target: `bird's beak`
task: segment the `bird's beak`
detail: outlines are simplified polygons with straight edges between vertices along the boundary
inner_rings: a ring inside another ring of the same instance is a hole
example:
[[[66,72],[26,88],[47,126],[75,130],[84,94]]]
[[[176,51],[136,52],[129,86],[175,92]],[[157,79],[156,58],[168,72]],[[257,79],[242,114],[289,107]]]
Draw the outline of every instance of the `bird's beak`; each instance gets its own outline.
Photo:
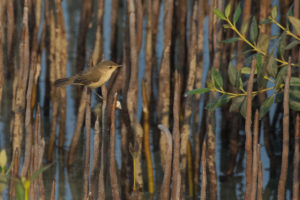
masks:
[[[122,67],[124,65],[118,65],[118,68]]]

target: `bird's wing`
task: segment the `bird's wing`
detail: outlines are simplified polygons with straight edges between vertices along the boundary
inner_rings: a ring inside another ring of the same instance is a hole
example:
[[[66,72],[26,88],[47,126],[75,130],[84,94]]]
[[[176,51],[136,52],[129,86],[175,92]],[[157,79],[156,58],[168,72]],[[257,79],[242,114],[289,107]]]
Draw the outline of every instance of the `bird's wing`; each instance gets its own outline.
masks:
[[[73,84],[85,85],[89,85],[98,81],[101,76],[102,75],[98,73],[100,72],[95,73],[95,71],[93,74],[93,72],[89,70],[84,72],[83,72],[79,74],[74,77],[74,81]]]

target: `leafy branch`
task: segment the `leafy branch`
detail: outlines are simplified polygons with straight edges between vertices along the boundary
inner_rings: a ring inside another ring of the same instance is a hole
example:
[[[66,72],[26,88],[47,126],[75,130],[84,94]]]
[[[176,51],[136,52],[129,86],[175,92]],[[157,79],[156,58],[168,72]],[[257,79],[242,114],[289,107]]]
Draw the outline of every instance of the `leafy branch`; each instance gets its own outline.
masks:
[[[270,15],[268,18],[268,20],[273,23],[277,26],[288,35],[292,37],[298,41],[300,41],[300,37],[290,31],[288,27],[286,28],[281,25],[281,24],[276,21],[277,13],[277,6],[274,6],[272,9],[271,17]],[[290,21],[294,28],[296,33],[299,35],[300,35],[300,20],[292,16],[288,16],[289,21]],[[298,44],[300,43],[298,42],[297,42]]]
[[[296,34],[292,33],[289,28],[285,28],[276,21],[275,19],[277,15],[277,6],[273,7],[271,16],[260,24],[273,23],[279,27],[283,32],[278,39],[277,47],[280,59],[273,56],[274,48],[270,54],[269,52],[269,41],[278,37],[276,36],[270,36],[263,33],[259,34],[258,27],[255,17],[252,18],[252,22],[248,30],[248,22],[243,24],[240,31],[237,27],[236,24],[240,17],[242,11],[239,4],[233,14],[233,20],[230,19],[231,10],[231,6],[229,3],[225,9],[224,13],[218,9],[214,9],[214,12],[218,18],[225,21],[224,28],[231,29],[236,33],[238,37],[230,38],[222,41],[225,43],[231,43],[240,40],[244,42],[251,47],[251,50],[257,53],[246,58],[245,59],[245,63],[248,59],[248,62],[252,60],[252,56],[256,55],[257,63],[255,73],[256,77],[255,80],[258,90],[252,92],[252,96],[272,90],[275,92],[263,102],[260,107],[260,118],[262,118],[269,110],[273,103],[282,101],[282,91],[284,87],[284,82],[286,75],[288,62],[284,58],[285,50],[289,50],[300,44],[300,20],[290,16],[288,18],[292,25]],[[186,95],[201,94],[208,92],[216,92],[219,94],[217,98],[208,103],[205,108],[212,111],[232,100],[230,111],[239,110],[241,114],[245,117],[247,100],[247,93],[244,88],[247,84],[247,80],[243,80],[241,75],[246,74],[250,74],[250,67],[244,67],[238,70],[230,62],[227,70],[229,82],[238,92],[228,92],[223,89],[223,80],[220,72],[213,67],[210,72],[210,78],[207,82],[207,88],[202,88],[193,90],[186,93]],[[291,77],[289,107],[294,110],[300,111],[300,77]],[[296,40],[287,45],[286,44],[286,38],[287,34]],[[268,82],[271,82],[275,85],[271,87],[266,87]],[[298,66],[298,65],[291,63],[290,66]],[[247,37],[247,30],[249,33],[249,40]]]
[[[229,19],[231,7],[231,4],[228,4],[225,10],[225,15],[219,10],[215,8],[214,12],[217,16],[218,17],[226,22],[228,26],[223,27],[228,28],[234,31],[239,37],[239,39],[243,41],[251,47],[253,51],[254,51],[263,55],[263,56],[267,56],[267,52],[261,49],[253,42],[253,43],[249,41],[246,37],[245,32],[240,32],[236,26],[236,22],[237,22],[239,18],[241,13],[240,4],[239,4],[237,9],[234,14],[233,18],[233,22]],[[298,40],[300,40],[300,38],[295,35],[287,29],[286,29],[279,24],[271,15],[269,18],[273,23],[277,25],[289,35],[294,37]],[[252,41],[256,40],[258,32],[257,30],[256,19],[253,23],[253,27],[250,31],[250,39],[252,34]],[[284,66],[288,64],[288,62],[284,60],[276,58],[274,58],[277,62]],[[291,66],[295,66],[295,64],[291,63]],[[299,24],[300,26],[300,21]]]

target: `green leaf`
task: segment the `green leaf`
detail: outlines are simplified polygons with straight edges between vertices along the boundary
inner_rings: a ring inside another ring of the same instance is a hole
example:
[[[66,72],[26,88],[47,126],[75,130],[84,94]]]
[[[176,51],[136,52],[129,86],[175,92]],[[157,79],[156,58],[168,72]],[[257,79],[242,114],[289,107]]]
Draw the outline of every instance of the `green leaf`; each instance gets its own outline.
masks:
[[[235,86],[236,85],[237,75],[237,71],[236,66],[235,68],[231,62],[230,61],[228,68],[228,74],[229,80],[232,86]]]
[[[269,19],[267,19],[265,20],[261,22],[260,21],[260,25],[262,25],[267,24],[273,22]]]
[[[300,87],[294,86],[290,86],[290,90],[289,95],[290,93],[290,98],[297,99],[299,102],[300,100]]]
[[[285,50],[289,50],[295,47],[300,44],[299,41],[295,40],[293,41],[286,46],[285,49]]]
[[[48,164],[44,166],[43,166],[33,173],[31,177],[30,178],[31,183],[33,181],[42,173],[49,168],[55,164],[53,163],[49,163],[51,164]]]
[[[231,43],[235,42],[239,40],[239,37],[233,37],[235,38],[231,38],[223,40],[222,41],[222,42],[227,43]]]
[[[251,71],[251,68],[247,67],[244,67],[240,69],[241,74],[246,74],[250,75]],[[254,74],[257,74],[257,70],[256,68]]]
[[[256,78],[257,80],[258,88],[265,88],[267,86],[267,82],[268,82],[264,77],[266,74],[266,64],[265,62],[263,66],[262,62],[263,56],[260,54],[258,54],[257,57],[257,78]]]
[[[300,101],[295,101],[292,99],[290,99],[289,102],[289,106],[292,110],[296,111],[300,111]]]
[[[284,54],[286,45],[286,34],[287,33],[283,32],[279,39],[278,48],[279,54],[281,58],[284,58]]]
[[[214,111],[217,108],[229,102],[232,97],[233,96],[223,95],[222,96],[213,100],[207,104],[205,108],[210,111]]]
[[[255,42],[257,38],[258,34],[258,30],[256,18],[254,16],[252,19],[252,22],[250,26],[250,40],[253,42]]]
[[[264,117],[266,113],[268,113],[274,101],[274,98],[275,94],[273,94],[273,95],[269,97],[264,101],[260,107],[259,115],[259,119],[263,119],[261,118]]]
[[[243,102],[246,97],[247,96],[238,96],[240,97],[233,98],[232,101],[231,105],[229,109],[230,112],[236,111],[240,110],[242,102]]]
[[[298,77],[291,77],[290,84],[290,86],[293,86],[300,87],[300,78]]]
[[[262,66],[262,60],[263,62],[262,55],[263,54],[257,54],[256,59],[257,63],[256,64],[256,70],[254,71],[259,70],[260,70]]]
[[[287,17],[292,16],[293,16],[293,12],[294,6],[290,6],[290,7],[286,15]],[[287,19],[287,21],[288,21],[288,20]]]
[[[22,180],[18,180],[18,182],[17,180],[15,184],[16,194],[16,199],[19,200],[24,200],[25,198],[25,189],[21,181]]]
[[[250,74],[251,70],[249,67],[244,67],[240,69],[240,72],[243,74]]]
[[[226,20],[226,18],[223,13],[219,10],[215,8],[214,9],[214,14],[219,18],[223,20]]]
[[[0,173],[1,173],[3,169],[4,171],[7,161],[7,159],[6,152],[3,148],[0,152]]]
[[[233,20],[234,25],[235,25],[239,18],[241,14],[241,11],[240,2],[237,7],[237,8],[234,13]]]
[[[281,85],[285,79],[287,72],[287,66],[283,67],[282,67],[276,77],[275,84],[275,91],[279,90]]]
[[[241,76],[240,78],[240,74],[238,71],[238,76],[239,78],[236,83],[236,87],[240,89],[242,91],[244,88],[243,82]]]
[[[241,115],[245,118],[246,118],[247,106],[247,97],[245,98],[244,99],[242,102],[240,110]]]
[[[262,33],[259,35],[259,38],[257,44],[257,48],[263,51],[263,52],[267,52],[268,51],[269,43],[269,35]]]
[[[271,14],[271,15],[274,20],[277,16],[277,6],[275,6],[277,5],[273,6]]]
[[[202,94],[207,92],[211,90],[208,88],[199,88],[201,89],[196,89],[186,92],[184,96],[187,97],[185,96],[197,94]]]
[[[295,17],[291,16],[288,17],[288,18],[291,23],[293,26],[294,30],[299,37],[300,35],[300,20]]]
[[[277,73],[278,67],[277,63],[275,61],[274,57],[271,55],[270,55],[267,61],[267,64],[266,69],[268,74],[274,78],[275,78]]]
[[[223,88],[223,80],[221,75],[219,71],[218,71],[214,68],[212,68],[211,75],[211,79],[214,86],[219,89]]]
[[[289,99],[289,105],[292,110],[296,111],[300,111],[300,87],[291,86],[290,88]]]
[[[227,17],[228,18],[230,14],[231,10],[231,4],[230,3],[226,6],[225,11],[225,17]]]
[[[241,31],[242,35],[244,35],[245,36],[248,29],[250,18],[246,20],[245,23],[242,24]]]

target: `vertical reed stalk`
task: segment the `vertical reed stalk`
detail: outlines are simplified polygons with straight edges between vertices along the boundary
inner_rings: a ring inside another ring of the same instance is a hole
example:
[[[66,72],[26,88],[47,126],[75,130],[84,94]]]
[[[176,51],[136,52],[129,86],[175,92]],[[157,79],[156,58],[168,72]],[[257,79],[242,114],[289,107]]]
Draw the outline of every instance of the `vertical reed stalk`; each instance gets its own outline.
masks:
[[[289,91],[291,75],[291,57],[289,57],[289,62],[287,71],[287,75],[285,80],[285,84],[283,102],[283,136],[282,153],[281,170],[278,188],[278,200],[284,200],[285,198],[285,188],[288,170],[288,164],[289,144]]]
[[[209,181],[209,198],[213,200],[217,200],[217,179],[216,162],[215,164],[216,158],[215,154],[216,148],[216,138],[215,125],[216,121],[214,113],[210,112],[207,112],[207,119],[206,123],[207,125],[206,129],[207,133],[207,157],[208,173],[210,178]],[[222,40],[222,28],[219,22],[216,17],[213,13],[213,9],[216,8],[222,11],[223,5],[223,1],[221,0],[218,1],[214,0],[211,4],[209,10],[209,16],[211,20],[209,28],[209,35],[212,37],[209,37],[209,43],[211,59],[212,66],[219,71],[221,64],[221,44],[218,42]],[[209,101],[216,97],[216,93],[209,94]]]
[[[91,22],[93,14],[93,0],[84,0],[86,1],[82,1],[81,11],[78,37],[77,46],[76,51],[77,49],[76,56],[76,65],[75,67],[77,71],[78,72],[82,71],[84,68],[86,56],[86,43],[89,26]],[[76,99],[75,108],[77,108],[81,94],[80,88],[76,88]]]
[[[208,179],[209,198],[215,200],[217,199],[217,178],[216,163],[216,158],[215,151],[216,153],[215,139],[216,141],[215,131],[216,123],[214,113],[208,111],[206,117],[206,124],[207,144],[207,148],[206,157],[208,177],[211,177]]]
[[[253,86],[254,76],[254,72],[256,68],[256,59],[252,60],[250,76],[249,78],[247,92],[247,108],[246,115],[245,128],[246,140],[245,144],[246,158],[246,183],[245,200],[249,200],[250,199],[252,183],[252,175],[251,177],[252,171],[252,159],[253,155],[252,150],[252,133],[251,129],[252,117],[252,96]]]
[[[166,162],[166,166],[164,166],[165,172],[164,170],[164,175],[162,184],[160,192],[160,199],[162,200],[169,199],[170,193],[170,186],[172,167],[172,161],[173,143],[172,136],[170,132],[166,127],[162,125],[158,125],[158,127],[166,137],[168,145],[167,149]]]
[[[49,6],[49,19],[49,25],[48,29],[49,33],[49,41],[48,64],[49,70],[50,92],[50,96],[52,103],[51,125],[50,132],[50,137],[48,147],[47,156],[47,160],[50,161],[53,159],[53,152],[56,139],[57,120],[58,108],[58,90],[59,89],[54,86],[54,82],[56,79],[56,68],[55,70],[56,65],[55,60],[56,44],[55,23],[55,19],[54,12]]]
[[[6,1],[4,0],[0,2],[0,111],[1,113],[2,101],[2,95],[4,80],[4,57],[3,50],[4,32],[4,25],[3,27],[4,21],[4,10],[6,5]]]
[[[95,193],[96,195],[97,176],[96,175],[98,170],[100,153],[100,148],[99,150],[100,144],[100,121],[99,117],[101,117],[101,113],[100,115],[97,115],[94,128],[94,138],[93,143],[94,141],[93,147],[94,151],[93,152],[93,158],[91,172],[91,190],[90,190],[93,195],[96,196]]]
[[[44,138],[42,138],[41,126],[42,122],[40,105],[38,103],[37,108],[36,114],[35,127],[34,134],[36,142],[35,148],[35,152],[38,152],[37,170],[41,168],[42,166],[45,148],[45,142]],[[45,190],[43,181],[43,177],[42,173],[38,176],[37,180],[37,184],[39,188],[38,194],[39,194],[40,199],[45,199]]]
[[[52,109],[51,120],[50,137],[48,147],[47,155],[47,159],[48,161],[52,161],[53,159],[53,154],[54,148],[56,137],[57,120],[58,106],[58,99],[56,98],[53,99]],[[54,89],[53,95],[57,95],[56,89]]]
[[[146,43],[145,52],[146,50],[146,57],[145,70],[144,81],[146,96],[148,100],[148,106],[149,108],[150,96],[151,98],[152,83],[152,79],[153,59],[153,45],[154,47],[153,40],[153,24],[154,26],[153,17],[153,4],[152,0],[148,0],[146,1],[147,9],[147,24]]]
[[[197,46],[192,44],[197,44],[197,22],[198,6],[197,1],[195,1],[192,8],[192,15],[191,20],[190,37],[188,53],[188,65],[189,67],[188,72],[185,92],[189,91],[193,89],[195,83],[196,63],[196,50]],[[192,113],[192,101],[193,97],[194,96],[190,95],[184,99],[183,105],[184,103],[183,115],[184,119],[182,128],[181,129],[180,149],[180,158],[181,156],[180,167],[182,180],[186,180],[185,179],[186,175],[187,154],[187,150],[188,140],[190,134],[191,124],[190,124]],[[183,196],[181,197],[182,199],[185,195],[185,181],[181,182],[181,193]],[[192,188],[190,184],[189,186],[190,190]]]
[[[31,158],[31,162],[29,172],[30,177],[34,175],[42,166],[45,147],[45,142],[41,135],[41,118],[40,107],[38,104],[35,120],[34,134],[34,138],[31,153],[32,151]],[[39,199],[45,199],[44,186],[42,179],[42,173],[40,173],[38,177],[35,179],[31,181],[30,192],[30,198],[33,199],[37,199],[39,196]]]
[[[200,199],[202,200],[206,200],[206,195],[207,191],[206,193],[207,181],[207,170],[206,153],[206,141],[204,141],[202,147],[201,163],[202,167],[202,174],[201,181],[202,179],[201,186],[201,195]]]
[[[112,106],[111,123],[110,140],[110,178],[112,191],[112,195],[114,200],[119,200],[120,197],[119,192],[118,182],[116,165],[115,158],[115,149],[116,129],[115,125],[116,121],[116,104],[118,95],[115,92],[114,97],[114,98]]]
[[[142,85],[142,89],[143,109],[143,119],[144,125],[143,123],[144,129],[144,151],[147,169],[148,185],[148,190],[150,194],[153,194],[154,192],[154,185],[153,174],[152,159],[150,145],[150,135],[149,118],[149,114],[148,105],[149,107],[148,101],[147,90],[145,85],[145,81],[143,79]]]
[[[280,24],[284,27],[286,27],[286,21],[287,23],[286,16],[286,12],[287,14],[290,6],[291,1],[289,0],[280,0],[280,4],[279,2],[280,6],[279,8],[280,10],[280,16],[281,14],[280,20]]]
[[[257,200],[263,200],[263,179],[262,164],[260,154],[260,146],[259,143],[257,147],[258,153],[257,151],[258,155],[257,154],[258,162],[258,180],[257,195]]]
[[[259,113],[257,109],[255,113],[254,128],[253,146],[253,156],[252,173],[252,177],[251,198],[249,199],[254,200],[257,198],[257,189],[258,171],[258,150],[258,146],[259,128]]]
[[[121,188],[122,197],[123,195],[126,199],[130,199],[130,195],[132,184],[132,160],[130,156],[129,145],[132,140],[133,142],[133,133],[130,129],[129,114],[128,115],[127,104],[127,91],[128,91],[130,71],[129,70],[125,70],[129,68],[129,60],[128,62],[129,52],[125,50],[129,47],[128,30],[127,30],[125,35],[127,39],[125,39],[125,42],[123,48],[123,65],[124,69],[122,72],[122,76],[124,77],[122,81],[122,85],[124,85],[122,89],[122,95],[123,97],[121,113],[120,119],[121,123],[121,147],[122,153],[121,176],[120,180]],[[126,30],[130,27],[126,26]],[[128,24],[128,19],[127,22]]]
[[[128,170],[130,165],[129,162],[128,143],[128,134],[125,123],[122,119],[120,119],[121,123],[121,146],[122,156],[122,160],[121,167],[122,165],[121,172],[121,178],[120,180],[122,195],[120,196],[125,197],[125,199],[129,199],[130,183]]]
[[[300,154],[300,121],[299,112],[296,117],[295,129],[295,146],[294,150],[293,167],[293,200],[299,200],[299,172]]]
[[[189,91],[193,89],[195,83],[196,65],[196,54],[197,46],[192,44],[197,44],[197,24],[198,6],[197,1],[195,1],[192,7],[192,12],[190,20],[190,37],[188,52],[188,66],[189,66],[187,78],[185,92]],[[181,129],[180,152],[181,161],[180,162],[181,168],[180,166],[182,180],[185,180],[186,168],[187,148],[189,135],[190,135],[191,124],[190,124],[192,113],[192,103],[193,97],[194,96],[190,95],[184,99],[183,120],[183,125]],[[182,190],[181,194],[184,195],[185,193],[185,185],[183,181],[181,184],[181,190]]]
[[[266,151],[270,159],[270,161],[271,177],[274,172],[276,167],[275,161],[274,150],[271,138],[272,138],[271,133],[272,135],[272,132],[270,124],[270,118],[269,114],[268,114],[263,117],[264,144],[266,148]],[[261,2],[260,6],[259,15],[259,22],[261,22],[265,20],[270,15],[270,11],[271,5],[270,0],[266,0],[262,2]],[[260,27],[259,30],[259,35],[267,35],[270,37],[271,30],[271,26],[268,24],[265,25]],[[259,103],[261,104],[265,101],[267,97],[267,93],[259,93],[258,96]]]
[[[130,119],[130,123],[131,129],[134,133],[135,139],[134,144],[135,148],[137,143],[139,149],[135,149],[138,151],[139,158],[137,159],[136,166],[135,174],[138,191],[143,188],[143,182],[141,164],[141,159],[140,157],[141,153],[143,135],[143,131],[139,122],[136,116],[137,111],[136,104],[137,106],[138,82],[138,56],[139,52],[138,48],[139,32],[140,30],[136,28],[138,21],[136,21],[137,18],[135,13],[137,12],[134,0],[127,0],[128,7],[129,27],[130,54],[131,72],[129,82],[129,86],[127,96],[127,106]]]
[[[107,114],[106,116],[107,104],[107,90],[105,85],[102,85],[101,88],[102,93],[103,97],[102,110],[102,121],[101,140],[101,146],[100,169],[99,174],[98,193],[98,199],[100,200],[105,199],[105,160],[106,162],[105,156],[106,150],[105,152],[106,143],[105,145],[106,140],[105,135],[106,131],[105,128],[106,120]]]
[[[157,105],[157,109],[158,123],[163,125],[169,129],[170,95],[170,88],[171,90],[170,83],[170,54],[172,30],[173,13],[174,1],[172,0],[166,0],[164,3],[164,12],[165,16],[164,17],[164,47],[162,59],[159,73],[158,94]],[[161,165],[165,167],[165,161],[166,149],[167,143],[164,134],[161,134],[160,141],[160,151]]]
[[[195,153],[194,160],[195,158],[194,171],[194,185],[195,195],[198,195],[200,193],[199,180],[200,174],[199,176],[200,168],[201,156],[201,152],[200,133],[199,135],[201,122],[200,119],[200,115],[199,115],[201,111],[199,107],[201,95],[197,94],[194,97],[193,102],[194,118],[193,120],[192,133],[194,133],[193,137],[194,141],[194,149]],[[197,18],[198,22],[197,31],[198,29],[197,36],[197,52],[196,71],[195,84],[195,88],[201,88],[202,86],[202,77],[203,55],[203,27],[205,14],[204,11],[204,1],[198,1],[198,16]]]
[[[96,38],[95,43],[93,54],[93,62],[94,64],[98,63],[102,60],[103,54],[103,23],[104,5],[104,0],[98,0],[97,20]]]
[[[50,200],[55,200],[55,180],[53,180],[52,185],[51,193]]]
[[[26,103],[25,122],[25,149],[24,162],[23,167],[21,171],[21,177],[25,177],[26,174],[28,169],[30,160],[33,136],[32,127],[32,114],[31,105],[32,91],[34,79],[34,75],[36,66],[36,62],[37,61],[33,60],[31,62],[32,65],[30,71],[28,85],[26,97]]]
[[[146,0],[147,16],[147,23],[146,48],[146,55],[145,74],[144,76],[149,99],[149,110],[156,110],[157,101],[154,97],[152,87],[157,88],[158,80],[158,67],[154,67],[158,65],[155,52],[156,52],[156,44],[157,42],[156,38],[158,29],[158,24],[160,8],[160,0]],[[158,141],[161,135],[156,126],[153,126],[152,140],[156,140]],[[150,112],[149,118],[157,125],[157,112]],[[154,151],[159,150],[159,142],[153,144]],[[152,18],[150,23],[148,18]],[[151,75],[147,72],[151,70]],[[151,49],[152,53],[148,53]],[[149,33],[152,36],[148,36]],[[151,58],[151,64],[150,60]]]
[[[173,166],[172,193],[171,199],[173,200],[180,199],[180,189],[181,184],[180,163],[180,129],[179,124],[180,120],[179,118],[180,112],[180,108],[181,82],[181,78],[179,73],[176,69],[175,74],[175,83],[174,94],[173,115],[173,139],[174,143]]]
[[[52,87],[50,81],[50,77],[51,73],[50,71],[51,67],[51,63],[53,59],[53,49],[54,49],[51,44],[53,43],[53,23],[52,21],[53,17],[52,10],[49,4],[50,4],[49,0],[45,0],[44,3],[44,13],[45,25],[43,29],[43,37],[41,37],[42,41],[41,40],[42,46],[46,47],[45,48],[46,56],[46,75],[45,90],[50,92],[45,93],[44,104],[44,116],[48,116],[50,112],[50,100],[52,92]]]
[[[91,100],[91,94],[89,90],[88,89],[85,101],[86,106],[85,107],[85,149],[85,156],[84,167],[83,182],[84,180],[83,187],[83,199],[88,199],[89,192],[90,188],[89,190],[90,182],[89,184],[90,164],[90,145],[91,127],[91,110],[90,106]]]
[[[244,24],[249,23],[251,15],[250,12],[251,12],[251,8],[252,0],[245,0],[244,3],[242,15],[242,20],[241,24]],[[244,54],[242,54],[237,57],[237,63],[236,67],[238,71],[239,70],[244,66],[243,60],[244,62]],[[239,41],[238,40],[237,48],[237,52],[241,52],[243,51],[244,43],[245,42]],[[246,30],[247,28],[246,32],[247,34],[248,30],[249,25],[247,25]]]
[[[15,2],[13,1],[6,0],[7,4],[7,55],[9,55],[10,63],[12,63],[14,51],[13,46],[13,38],[16,31],[15,30],[15,24],[14,5]],[[12,72],[11,68],[9,71],[10,72]]]
[[[28,20],[28,2],[29,1],[25,0],[24,5],[24,9],[22,26],[21,39],[19,48],[20,56],[19,60],[20,66],[17,81],[17,87],[15,99],[15,108],[14,113],[13,130],[12,134],[13,152],[13,157],[12,161],[14,167],[13,167],[11,176],[13,177],[17,176],[19,169],[19,162],[20,154],[22,146],[23,132],[24,119],[23,110],[25,109],[26,95],[27,82],[28,78],[29,66],[29,43]],[[12,187],[11,190],[12,196],[14,196],[14,190]]]
[[[65,28],[63,11],[61,3],[62,3],[61,0],[56,0],[56,5],[55,3],[56,9],[57,20],[56,31],[56,59],[57,65],[56,63],[57,71],[57,78],[66,77],[67,57],[68,57],[67,52],[67,45],[66,32]],[[64,147],[65,139],[66,115],[66,90],[60,87],[59,92],[59,113],[60,119],[59,130],[58,145],[59,149]]]
[[[188,177],[189,197],[191,197],[191,199],[194,195],[194,190],[193,173],[193,161],[192,146],[190,140],[188,140],[187,149],[187,167]]]
[[[114,60],[116,59],[117,51],[117,31],[118,24],[117,23],[118,14],[120,14],[121,9],[119,9],[119,0],[112,0],[111,2],[110,25],[111,30],[110,35],[111,35],[110,40],[110,52],[112,60]]]

